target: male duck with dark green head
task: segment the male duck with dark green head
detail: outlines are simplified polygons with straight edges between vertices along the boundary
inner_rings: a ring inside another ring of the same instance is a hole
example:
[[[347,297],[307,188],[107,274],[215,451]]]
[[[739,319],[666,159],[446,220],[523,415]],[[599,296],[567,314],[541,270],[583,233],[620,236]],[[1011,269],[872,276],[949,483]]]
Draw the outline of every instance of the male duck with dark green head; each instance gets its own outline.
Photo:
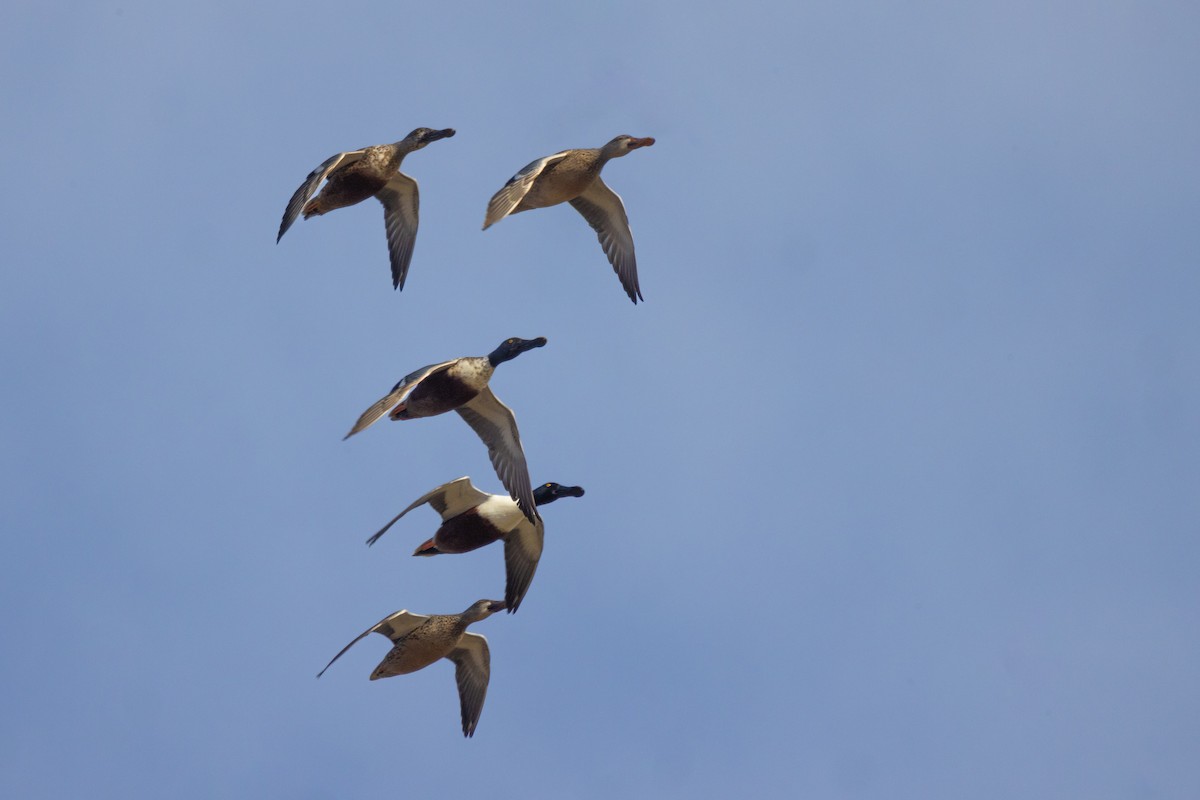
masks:
[[[412,503],[366,541],[371,546],[393,525],[410,511],[426,503],[441,515],[442,523],[434,535],[419,546],[413,556],[465,553],[502,540],[504,544],[506,571],[505,602],[509,613],[516,612],[529,588],[543,551],[545,533],[542,520],[530,521],[510,497],[486,493],[474,487],[469,477],[462,477],[436,488]],[[533,492],[534,501],[538,507],[547,505],[562,497],[583,497],[584,488],[549,482],[536,487]]]

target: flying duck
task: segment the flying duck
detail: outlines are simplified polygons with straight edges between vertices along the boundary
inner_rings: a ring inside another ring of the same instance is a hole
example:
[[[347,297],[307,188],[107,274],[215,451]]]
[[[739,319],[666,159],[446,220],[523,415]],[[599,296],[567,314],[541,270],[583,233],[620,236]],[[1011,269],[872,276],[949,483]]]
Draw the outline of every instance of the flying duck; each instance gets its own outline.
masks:
[[[417,233],[419,198],[417,181],[398,170],[404,156],[434,141],[456,135],[453,129],[434,130],[427,128],[417,128],[401,141],[336,154],[325,161],[310,173],[293,195],[285,210],[277,237],[278,242],[302,212],[305,219],[358,203],[374,195],[383,204],[385,223],[394,289],[402,289],[408,272]],[[327,180],[324,188],[314,199],[313,194],[321,183]]]
[[[510,214],[570,202],[594,230],[626,293],[635,304],[642,298],[638,281],[634,244],[622,199],[603,182],[599,173],[610,159],[620,157],[636,149],[655,144],[654,137],[637,138],[621,134],[600,148],[570,149],[533,161],[517,173],[490,199],[483,226],[484,230]]]
[[[353,645],[371,633],[379,632],[395,644],[370,675],[371,680],[415,672],[443,658],[451,660],[456,665],[456,678],[460,699],[463,736],[472,737],[478,723],[484,703],[490,676],[490,654],[486,637],[466,631],[469,625],[505,608],[505,602],[481,599],[460,614],[442,615],[419,615],[403,610],[395,612],[369,628],[344,647],[318,674],[318,678]]]
[[[499,478],[530,522],[539,520],[515,417],[512,411],[493,394],[488,383],[496,367],[531,349],[544,346],[548,340],[544,337],[528,340],[513,337],[504,341],[486,357],[463,357],[425,367],[406,376],[384,397],[367,409],[344,438],[348,438],[368,427],[386,414],[394,421],[433,416],[454,410],[467,422],[488,447],[489,456]]]
[[[502,539],[505,543],[506,583],[505,604],[509,614],[517,611],[531,583],[543,549],[544,527],[540,519],[534,522],[527,519],[513,500],[508,497],[483,492],[473,486],[469,477],[462,477],[436,488],[412,503],[366,541],[372,546],[389,528],[410,511],[427,503],[441,515],[442,523],[434,535],[415,550],[414,556],[466,553]],[[544,506],[561,497],[580,497],[584,495],[584,488],[549,482],[534,488],[533,499],[537,506]]]

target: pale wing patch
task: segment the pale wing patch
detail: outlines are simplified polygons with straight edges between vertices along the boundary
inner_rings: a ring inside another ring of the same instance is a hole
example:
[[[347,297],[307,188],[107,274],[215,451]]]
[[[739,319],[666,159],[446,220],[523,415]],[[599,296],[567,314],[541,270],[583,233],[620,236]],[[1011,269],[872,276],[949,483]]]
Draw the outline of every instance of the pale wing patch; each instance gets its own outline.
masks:
[[[484,230],[505,217],[517,207],[546,167],[564,158],[570,151],[565,151],[536,160],[527,165],[512,177],[501,190],[494,195],[489,202],[483,226]]]
[[[393,525],[407,513],[423,504],[428,503],[438,512],[444,521],[457,516],[483,503],[492,496],[477,489],[471,484],[470,478],[465,476],[433,489],[412,503],[367,540],[367,545],[372,545]]]
[[[364,430],[404,401],[420,382],[436,371],[446,368],[455,363],[457,359],[425,367],[410,374],[397,383],[389,393],[364,411],[350,431],[344,436],[344,440]]]
[[[321,677],[328,668],[356,643],[371,633],[378,632],[386,636],[394,642],[406,635],[429,619],[429,616],[413,614],[402,609],[390,615],[369,628],[354,639],[348,644],[318,673],[317,678]]]
[[[429,501],[442,517],[443,521],[457,516],[488,501],[493,496],[474,487],[469,478],[465,477],[451,482],[443,486],[444,491],[441,498],[435,498]]]
[[[375,626],[373,630],[386,636],[395,643],[396,643],[431,618],[427,615],[420,615],[401,610],[390,615]]]
[[[329,158],[312,171],[292,196],[285,210],[277,237],[277,243],[296,220],[307,202],[313,195],[318,187],[334,170],[348,165],[360,159],[366,148],[357,150],[340,153]]]

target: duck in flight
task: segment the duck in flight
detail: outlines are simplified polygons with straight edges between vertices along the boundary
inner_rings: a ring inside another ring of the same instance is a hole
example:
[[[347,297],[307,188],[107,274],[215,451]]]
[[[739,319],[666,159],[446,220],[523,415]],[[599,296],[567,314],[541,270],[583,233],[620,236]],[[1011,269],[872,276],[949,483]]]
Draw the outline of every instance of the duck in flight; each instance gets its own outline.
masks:
[[[443,658],[455,663],[463,732],[466,737],[473,737],[483,708],[490,676],[490,652],[485,636],[466,631],[468,626],[504,609],[505,602],[481,599],[460,614],[442,615],[419,615],[403,610],[395,612],[369,628],[344,647],[318,674],[318,678],[352,646],[371,633],[380,633],[392,641],[394,645],[370,675],[372,680],[415,672]]]
[[[636,304],[641,297],[633,239],[625,209],[620,197],[606,185],[599,175],[608,160],[623,156],[636,149],[653,145],[656,139],[620,135],[600,148],[570,149],[533,161],[514,175],[489,201],[483,226],[484,230],[510,214],[569,202],[595,231],[602,247],[629,298]]]
[[[542,520],[530,521],[509,497],[482,492],[473,485],[469,477],[462,477],[436,488],[412,503],[366,541],[371,546],[408,512],[426,503],[441,515],[442,523],[434,535],[415,550],[414,556],[465,553],[503,539],[506,567],[505,609],[511,614],[517,611],[531,583],[543,550],[544,528]],[[533,499],[537,506],[547,505],[562,497],[580,497],[584,495],[584,488],[547,482],[533,490]]]
[[[302,212],[305,219],[375,197],[382,203],[394,289],[403,289],[412,256],[418,225],[419,194],[417,181],[398,170],[407,153],[421,149],[431,142],[454,136],[454,129],[435,130],[427,128],[417,128],[401,141],[336,154],[315,168],[296,191],[286,207],[277,236],[277,244]],[[317,196],[312,196],[324,180],[325,186]]]

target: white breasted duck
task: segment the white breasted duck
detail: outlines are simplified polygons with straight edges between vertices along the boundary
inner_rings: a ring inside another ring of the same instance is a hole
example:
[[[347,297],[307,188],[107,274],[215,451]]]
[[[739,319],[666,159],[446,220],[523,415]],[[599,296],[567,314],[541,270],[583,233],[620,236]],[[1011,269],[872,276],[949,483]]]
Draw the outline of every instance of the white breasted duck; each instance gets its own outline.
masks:
[[[642,298],[638,280],[634,243],[622,199],[603,182],[599,173],[610,159],[620,157],[636,149],[655,144],[654,137],[637,138],[621,134],[600,148],[570,149],[534,161],[518,172],[489,200],[483,230],[510,214],[570,202],[594,230],[626,293],[635,304]]]
[[[427,503],[440,514],[443,522],[434,535],[415,550],[414,556],[466,553],[502,539],[505,543],[506,583],[505,602],[509,614],[517,611],[531,583],[543,550],[544,528],[541,520],[531,521],[525,517],[515,502],[508,497],[486,493],[473,486],[469,477],[463,477],[438,487],[415,501],[366,541],[372,546],[389,528],[410,511]],[[584,488],[549,482],[538,486],[532,493],[537,506],[545,506],[561,497],[580,497],[584,495]]]
[[[434,141],[454,136],[456,130],[417,128],[402,140],[392,144],[378,145],[336,154],[314,169],[294,194],[286,207],[277,236],[277,244],[302,212],[305,219],[358,203],[373,196],[383,204],[385,223],[394,289],[402,289],[408,272],[418,227],[419,194],[417,181],[399,171],[399,166],[406,155]],[[324,179],[328,181],[322,191],[313,199],[313,194]]]
[[[513,411],[494,395],[488,384],[496,367],[531,349],[544,346],[548,340],[544,337],[527,340],[513,337],[504,341],[486,357],[463,357],[425,367],[406,376],[385,396],[365,411],[344,439],[362,431],[386,414],[394,421],[433,416],[454,410],[468,423],[488,447],[489,457],[502,483],[530,522],[539,519],[528,474],[527,465]]]
[[[443,658],[454,661],[460,702],[463,733],[467,738],[473,736],[483,708],[490,676],[490,653],[485,636],[466,631],[469,625],[505,608],[505,602],[485,599],[476,602],[461,614],[443,615],[418,615],[403,610],[393,613],[365,631],[343,648],[318,674],[318,678],[353,645],[371,633],[379,632],[395,644],[370,675],[371,680],[415,672]]]

